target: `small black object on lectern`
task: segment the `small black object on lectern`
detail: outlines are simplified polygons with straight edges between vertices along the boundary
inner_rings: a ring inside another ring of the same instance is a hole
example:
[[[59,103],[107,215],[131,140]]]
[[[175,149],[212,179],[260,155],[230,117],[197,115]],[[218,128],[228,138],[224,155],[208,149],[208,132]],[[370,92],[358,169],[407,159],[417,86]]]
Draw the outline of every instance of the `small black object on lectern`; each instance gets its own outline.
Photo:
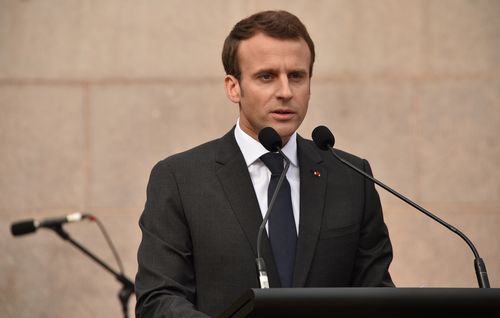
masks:
[[[270,289],[250,289],[221,314],[219,318],[257,317],[262,318],[270,317],[275,318],[314,317],[382,317],[386,318],[393,317],[500,317],[500,289],[496,288],[483,289],[477,288],[272,288]]]

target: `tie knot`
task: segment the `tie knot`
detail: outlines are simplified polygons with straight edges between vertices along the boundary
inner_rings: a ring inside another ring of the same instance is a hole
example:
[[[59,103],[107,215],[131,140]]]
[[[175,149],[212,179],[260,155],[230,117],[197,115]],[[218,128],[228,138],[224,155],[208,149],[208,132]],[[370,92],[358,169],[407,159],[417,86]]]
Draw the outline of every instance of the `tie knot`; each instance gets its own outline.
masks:
[[[280,153],[274,153],[270,152],[261,156],[260,158],[262,161],[268,168],[271,171],[272,175],[277,175],[281,174],[284,168],[283,163],[283,158]]]

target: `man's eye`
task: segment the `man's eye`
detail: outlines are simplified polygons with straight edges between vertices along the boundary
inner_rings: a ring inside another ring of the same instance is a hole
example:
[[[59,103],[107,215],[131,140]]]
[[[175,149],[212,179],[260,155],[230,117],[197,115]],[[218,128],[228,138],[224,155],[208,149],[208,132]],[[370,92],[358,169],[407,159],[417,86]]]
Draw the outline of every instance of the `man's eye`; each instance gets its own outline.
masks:
[[[265,81],[269,81],[269,80],[273,79],[273,75],[269,73],[263,73],[259,75],[258,78]]]
[[[304,74],[300,72],[292,72],[294,73],[290,73],[288,77],[290,78],[288,79],[295,80],[300,80],[304,78]]]

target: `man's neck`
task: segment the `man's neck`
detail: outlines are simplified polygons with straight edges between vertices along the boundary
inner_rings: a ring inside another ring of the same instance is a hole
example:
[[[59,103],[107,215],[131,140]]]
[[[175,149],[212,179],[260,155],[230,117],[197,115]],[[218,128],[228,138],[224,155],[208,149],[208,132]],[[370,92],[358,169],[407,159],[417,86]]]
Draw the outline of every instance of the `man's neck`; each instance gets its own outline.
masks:
[[[257,140],[243,130],[239,124],[239,119],[235,129],[235,135],[238,145],[244,156],[247,165],[251,164],[262,155],[268,152]],[[297,144],[296,139],[297,141],[296,132],[290,137],[288,138],[288,142],[283,146],[282,150],[294,165],[298,165]]]

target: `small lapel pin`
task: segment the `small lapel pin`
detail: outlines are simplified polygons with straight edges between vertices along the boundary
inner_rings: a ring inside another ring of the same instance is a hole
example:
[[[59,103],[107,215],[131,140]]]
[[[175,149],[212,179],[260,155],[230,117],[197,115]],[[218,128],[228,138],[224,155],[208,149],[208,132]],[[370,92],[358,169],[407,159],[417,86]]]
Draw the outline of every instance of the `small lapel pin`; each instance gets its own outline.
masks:
[[[314,169],[313,174],[315,177],[320,177],[321,175],[320,171],[316,170],[315,171]]]

